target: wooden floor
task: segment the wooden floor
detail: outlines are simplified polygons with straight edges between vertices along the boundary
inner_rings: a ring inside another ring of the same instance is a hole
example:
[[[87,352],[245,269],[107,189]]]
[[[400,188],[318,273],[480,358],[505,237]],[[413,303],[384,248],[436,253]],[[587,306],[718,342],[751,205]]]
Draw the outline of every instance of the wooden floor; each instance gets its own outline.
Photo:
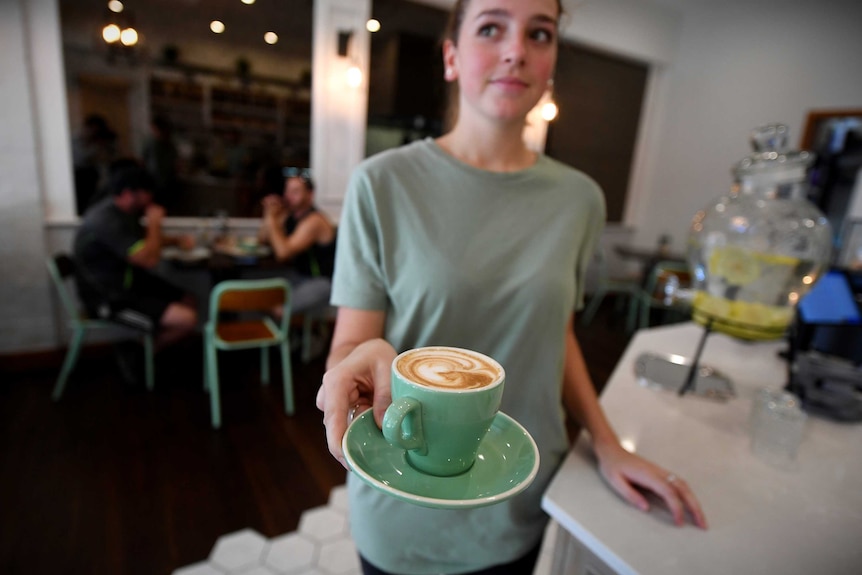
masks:
[[[9,360],[0,364],[0,574],[169,574],[174,569],[205,559],[218,536],[249,527],[270,538],[295,530],[301,511],[325,504],[331,488],[344,482],[345,471],[326,451],[321,415],[314,406],[314,397],[324,369],[322,359],[303,366],[295,357],[294,372],[297,412],[292,418],[284,415],[279,368],[273,370],[273,385],[259,386],[256,352],[222,353],[222,430],[211,430],[208,399],[202,388],[201,342],[192,341],[157,355],[155,391],[122,384],[112,356],[105,348],[91,348],[81,360],[60,403],[49,400],[58,367],[54,357],[37,368],[11,369]],[[589,328],[576,328],[596,385],[603,386],[628,341],[620,319],[612,317],[606,304]]]

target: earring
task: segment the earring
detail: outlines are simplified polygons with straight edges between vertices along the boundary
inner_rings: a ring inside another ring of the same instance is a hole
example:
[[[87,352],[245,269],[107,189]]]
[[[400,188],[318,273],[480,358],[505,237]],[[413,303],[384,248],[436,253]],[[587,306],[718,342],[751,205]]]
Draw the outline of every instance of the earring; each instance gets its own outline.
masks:
[[[445,70],[444,75],[444,79],[448,81],[450,81],[454,79],[454,74],[455,76],[454,70],[451,68],[447,67]]]

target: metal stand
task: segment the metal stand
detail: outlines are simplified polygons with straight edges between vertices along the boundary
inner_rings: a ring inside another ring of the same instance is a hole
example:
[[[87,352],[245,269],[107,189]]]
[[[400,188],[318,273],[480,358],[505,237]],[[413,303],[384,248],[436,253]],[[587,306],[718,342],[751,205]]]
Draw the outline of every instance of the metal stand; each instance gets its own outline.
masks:
[[[703,334],[701,337],[685,382],[678,392],[678,396],[682,396],[693,388],[695,380],[699,371],[699,363],[705,344],[707,337],[712,332],[712,319],[710,318],[705,325]]]
[[[715,369],[700,363],[707,337],[713,331],[712,322],[708,321],[693,358],[689,359],[675,354],[644,352],[635,360],[635,373],[640,385],[663,390],[682,395],[688,394],[703,398],[725,402],[736,395],[729,377]]]

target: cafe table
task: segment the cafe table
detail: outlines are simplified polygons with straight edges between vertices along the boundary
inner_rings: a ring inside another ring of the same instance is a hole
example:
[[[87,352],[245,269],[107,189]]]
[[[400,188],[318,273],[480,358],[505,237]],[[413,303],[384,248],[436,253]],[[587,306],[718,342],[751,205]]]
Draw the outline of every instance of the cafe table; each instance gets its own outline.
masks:
[[[842,424],[810,416],[796,461],[779,469],[757,458],[750,451],[748,420],[755,391],[761,387],[780,389],[787,383],[787,366],[777,354],[787,345],[782,342],[743,342],[718,333],[708,335],[700,364],[714,367],[732,380],[736,396],[724,402],[643,385],[635,375],[634,362],[644,352],[693,356],[703,328],[690,322],[638,331],[628,346],[601,395],[600,402],[623,445],[684,478],[698,495],[710,527],[705,532],[689,524],[677,528],[661,503],[653,499],[650,512],[641,512],[620,499],[600,477],[587,438],[583,433],[553,479],[543,498],[543,507],[556,525],[552,573],[605,575],[609,574],[700,575],[718,574],[855,575],[862,573],[862,424]]]
[[[276,260],[268,246],[260,246],[244,249],[234,245],[197,247],[191,250],[181,250],[172,246],[162,249],[162,260],[154,272],[171,282],[196,296],[199,315],[203,323],[208,315],[209,296],[215,285],[226,280],[284,276],[290,265]]]

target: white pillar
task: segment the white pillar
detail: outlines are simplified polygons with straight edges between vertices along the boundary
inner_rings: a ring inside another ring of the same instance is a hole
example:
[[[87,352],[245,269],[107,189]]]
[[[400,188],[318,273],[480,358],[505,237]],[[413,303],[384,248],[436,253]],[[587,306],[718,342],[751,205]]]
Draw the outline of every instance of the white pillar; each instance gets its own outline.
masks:
[[[315,0],[314,11],[312,70],[311,168],[317,184],[316,198],[319,205],[331,215],[338,218],[351,171],[364,157],[367,110],[370,49],[370,38],[365,25],[371,13],[371,0]],[[349,66],[356,66],[362,72],[362,81],[358,87],[350,86],[347,80]],[[338,55],[339,32],[351,33],[346,56]]]
[[[32,76],[34,117],[37,133],[39,153],[39,166],[46,221],[72,221],[76,219],[75,201],[70,144],[71,140],[68,116],[59,9],[57,0],[28,0],[21,3],[25,8],[25,25]]]

